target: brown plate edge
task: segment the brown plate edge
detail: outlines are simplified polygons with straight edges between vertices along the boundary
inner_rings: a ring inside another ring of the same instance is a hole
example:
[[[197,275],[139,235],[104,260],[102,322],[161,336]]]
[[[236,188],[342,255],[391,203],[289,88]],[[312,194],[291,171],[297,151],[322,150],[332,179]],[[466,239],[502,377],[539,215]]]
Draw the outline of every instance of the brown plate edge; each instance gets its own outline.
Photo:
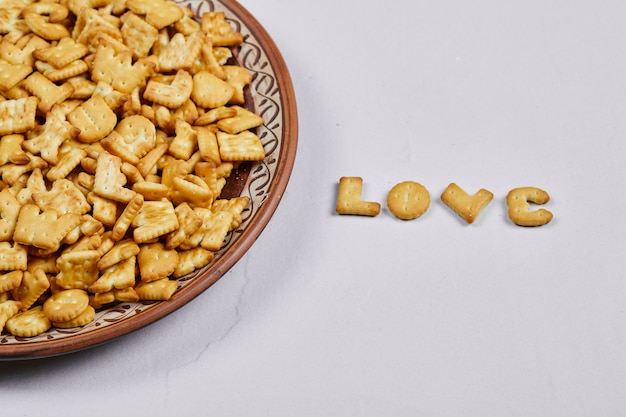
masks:
[[[261,45],[276,74],[281,74],[277,79],[278,86],[281,93],[283,134],[279,159],[273,180],[268,191],[268,196],[235,244],[224,252],[220,259],[197,277],[197,282],[182,289],[169,300],[156,308],[149,309],[139,313],[128,320],[124,320],[101,329],[67,338],[16,345],[0,346],[0,361],[36,359],[66,354],[98,346],[151,324],[172,313],[202,293],[216,282],[246,253],[268,224],[284,194],[294,165],[298,138],[298,122],[294,88],[286,63],[273,40],[260,23],[240,4],[234,0],[220,0],[221,4],[228,8],[242,20]]]

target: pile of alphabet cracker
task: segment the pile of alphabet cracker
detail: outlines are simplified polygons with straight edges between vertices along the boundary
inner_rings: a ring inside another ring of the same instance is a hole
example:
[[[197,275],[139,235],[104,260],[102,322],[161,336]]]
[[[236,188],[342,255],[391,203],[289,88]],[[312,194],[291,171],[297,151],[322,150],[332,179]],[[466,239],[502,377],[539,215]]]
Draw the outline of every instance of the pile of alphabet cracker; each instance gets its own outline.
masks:
[[[265,159],[264,147],[254,131],[264,120],[249,109],[244,91],[252,81],[251,73],[231,60],[233,49],[243,42],[243,34],[234,31],[222,12],[207,12],[197,17],[188,9],[168,0],[0,0],[0,331],[19,337],[33,337],[54,328],[74,328],[93,322],[97,310],[119,301],[168,300],[178,289],[177,279],[211,263],[229,233],[241,224],[243,211],[249,204],[248,197],[219,198],[227,178],[240,162]]]

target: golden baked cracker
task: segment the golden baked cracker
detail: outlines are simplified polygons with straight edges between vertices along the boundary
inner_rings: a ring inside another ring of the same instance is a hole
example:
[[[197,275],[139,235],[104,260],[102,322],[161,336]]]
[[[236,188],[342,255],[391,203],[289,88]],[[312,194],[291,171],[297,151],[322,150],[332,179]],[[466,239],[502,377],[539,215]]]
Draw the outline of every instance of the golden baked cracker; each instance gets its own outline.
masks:
[[[72,38],[88,47],[90,53],[95,52],[101,40],[106,40],[112,46],[117,48],[121,46],[121,50],[128,50],[122,41],[122,36],[118,24],[108,20],[105,13],[100,13],[92,7],[83,7],[75,13],[77,17],[74,27],[72,29]]]
[[[219,11],[214,11],[210,12],[204,12],[201,16],[201,29],[210,34],[214,46],[235,46],[241,44],[243,41],[243,35],[239,32],[235,32],[228,21],[226,21],[224,12]]]
[[[59,215],[56,210],[52,209],[41,212],[38,206],[34,204],[27,204],[21,207],[13,237],[15,242],[24,245],[34,246],[41,249],[54,251],[58,249],[65,235],[75,227],[80,224],[81,216],[75,213],[67,213]]]
[[[48,297],[43,304],[43,311],[52,322],[65,322],[76,318],[89,306],[89,297],[86,291],[79,289],[69,289],[67,290],[62,290]]]
[[[38,169],[43,169],[48,167],[48,163],[41,158],[32,154],[26,153],[30,161],[26,164],[6,164],[0,167],[0,173],[5,183],[12,186],[21,178],[26,174],[28,174]]]
[[[92,214],[95,219],[108,226],[113,226],[117,220],[117,202],[100,196],[93,192],[90,192],[87,196],[87,200],[92,206]]]
[[[175,33],[171,38],[166,36],[166,33],[162,32],[154,45],[154,50],[159,70],[162,72],[167,72],[181,70],[189,70],[200,53],[205,34],[201,32],[196,32],[186,36],[181,33]]]
[[[33,55],[36,59],[48,62],[57,69],[65,67],[73,62],[82,58],[88,54],[88,48],[83,44],[76,42],[72,37],[66,37],[59,40],[60,41],[45,48],[40,48],[33,51]]]
[[[134,257],[139,253],[140,247],[134,240],[129,238],[119,241],[114,241],[114,245],[105,254],[104,252],[97,264],[98,269],[102,271],[129,258]]]
[[[68,321],[62,322],[52,322],[52,325],[56,328],[62,329],[66,329],[85,326],[93,321],[95,317],[95,309],[89,304],[83,311],[80,315]]]
[[[22,304],[18,301],[8,299],[6,300],[0,301],[0,333],[2,333],[6,323],[9,319],[19,313]]]
[[[0,101],[0,136],[16,133],[23,133],[29,131],[35,127],[36,123],[36,115],[39,99],[33,96],[29,97]]]
[[[179,251],[180,260],[173,274],[174,278],[179,278],[207,265],[214,259],[215,255],[213,252],[201,247],[197,247],[187,250]]]
[[[212,194],[215,197],[219,196],[220,192],[218,185],[217,169],[216,164],[212,161],[200,161],[194,165],[194,173],[199,177],[206,183]]]
[[[214,197],[213,193],[205,181],[194,175],[190,174],[183,177],[177,177],[173,178],[170,194],[172,202],[176,205],[186,202],[193,207],[210,207],[213,201]]]
[[[102,293],[110,291],[114,289],[123,289],[135,286],[136,256],[131,256],[101,271],[101,274],[97,280],[92,284],[88,288],[91,293]]]
[[[76,148],[72,148],[62,153],[56,165],[51,167],[46,174],[46,178],[50,181],[54,181],[65,178],[78,166],[79,166],[82,159],[86,157],[86,152],[84,149]]]
[[[405,181],[395,185],[389,192],[387,198],[387,206],[391,213],[398,218],[404,220],[411,220],[419,217],[427,211],[430,205],[430,196],[428,191],[422,184],[412,181]]]
[[[337,214],[348,215],[377,216],[380,212],[380,204],[376,202],[368,202],[361,200],[363,181],[361,177],[341,177],[340,179],[336,203],[336,210]]]
[[[169,84],[153,80],[148,81],[147,85],[144,91],[143,98],[152,102],[163,105],[169,108],[178,108],[190,98],[192,90],[193,80],[191,75],[186,70],[178,70],[175,77]]]
[[[29,176],[27,173],[27,179],[25,187],[21,189],[17,192],[16,197],[21,206],[27,204],[34,204],[32,197],[33,194],[47,191],[47,186],[42,173],[41,169],[37,168],[32,171]]]
[[[193,85],[191,95],[192,100],[199,106],[211,109],[224,106],[231,100],[236,89],[230,84],[207,71],[198,71],[193,77]]]
[[[177,119],[181,119],[191,124],[195,124],[195,120],[196,121],[200,114],[200,110],[196,104],[189,97],[182,105],[177,108],[170,110],[171,117],[175,122]]]
[[[176,134],[170,143],[168,149],[169,154],[170,154],[176,158],[184,160],[188,160],[191,156],[197,147],[197,136],[196,131],[192,128],[190,124],[180,119],[176,119]]]
[[[122,162],[120,158],[102,151],[98,157],[93,190],[98,196],[123,203],[128,203],[134,197],[136,193],[130,189],[124,187],[127,181],[126,177],[121,171]]]
[[[28,262],[28,251],[26,246],[15,242],[0,242],[0,270],[6,271],[17,270],[26,270]]]
[[[222,119],[233,117],[237,115],[237,109],[233,106],[223,106],[211,109],[210,109],[196,119],[194,123],[195,127],[208,125],[213,124]],[[212,129],[215,133],[218,130]]]
[[[131,12],[126,12],[121,18],[122,23],[121,32],[124,42],[132,52],[135,59],[145,57],[147,57],[158,35],[158,29],[153,26],[137,15]]]
[[[59,85],[57,85],[44,76],[41,72],[33,72],[23,81],[22,86],[28,91],[39,99],[37,109],[40,113],[44,114],[50,111],[54,105],[63,101],[71,96],[75,89],[71,85],[66,83]]]
[[[126,117],[139,114],[143,115],[142,108],[143,110],[143,104],[141,96],[141,92],[143,91],[143,87],[137,87],[128,93],[128,98],[123,104],[119,111],[121,117]]]
[[[85,74],[81,74],[74,77],[73,76],[64,81],[73,87],[74,87],[74,91],[70,97],[72,99],[85,100],[92,96],[96,88],[96,83],[95,83],[85,76]],[[68,103],[67,99],[64,103]]]
[[[43,257],[29,256],[28,261],[28,270],[34,273],[36,269],[41,269],[47,274],[55,274],[59,272],[56,266],[56,256],[51,256]]]
[[[92,79],[96,82],[104,82],[110,85],[115,89],[123,93],[131,93],[136,88],[144,86],[148,77],[155,71],[155,64],[143,58],[133,62],[131,51],[124,51],[117,53],[109,42],[101,40],[96,50],[95,55],[92,72]]]
[[[126,162],[137,165],[142,157],[146,155],[149,151],[153,149],[156,143],[156,131],[154,125],[148,119],[141,115],[133,115],[122,119],[111,133],[101,141],[102,146],[111,153],[117,156]]]
[[[200,245],[204,248],[213,251],[218,251],[222,246],[233,222],[233,214],[229,211],[220,211],[216,212],[212,212],[208,222],[199,229],[200,232],[206,224],[205,232]]]
[[[99,276],[99,270],[97,267],[97,263],[101,256],[99,250],[84,250],[82,251],[74,251],[65,253],[57,258],[56,263],[59,272],[56,276],[56,282],[62,289],[82,289],[86,290],[92,283],[96,281]]]
[[[65,115],[58,110],[53,109],[46,114],[46,121],[42,127],[29,134],[28,139],[23,142],[22,147],[29,152],[37,155],[38,154],[47,162],[54,165],[58,163],[58,155],[60,146],[66,141],[74,138],[78,136],[81,130],[66,121]]]
[[[107,104],[113,111],[117,111],[122,108],[125,104],[131,97],[130,93],[123,93],[116,90],[110,85],[102,81],[95,84],[90,96],[98,95],[102,97]]]
[[[249,85],[252,80],[252,75],[246,68],[236,65],[223,65],[222,68],[226,77],[225,80],[234,87],[234,93],[229,103],[237,105],[242,105],[246,102],[244,89]]]
[[[82,170],[81,174],[85,174],[89,176],[95,176],[97,168],[97,161],[98,157],[101,152],[95,152],[95,156],[93,150],[89,148],[84,148],[87,153],[87,157],[82,160],[81,161],[80,165],[83,171]],[[95,181],[95,177],[90,185],[88,180],[84,185],[92,190],[93,187],[93,182],[96,182]]]
[[[115,302],[135,302],[139,301],[139,297],[135,291],[134,287],[128,287],[130,288],[120,289],[121,290],[116,289],[103,293],[99,293],[93,294],[91,305],[95,305],[95,308],[100,308],[104,305],[109,304]]]
[[[206,71],[225,81],[226,79],[226,75],[220,62],[214,52],[215,49],[210,36],[204,32],[203,40],[199,56],[197,57],[189,71],[193,74],[202,71]]]
[[[177,177],[183,177],[191,171],[189,165],[186,161],[179,159],[171,158],[166,160],[165,160],[161,169],[161,183],[171,188],[173,183],[173,179]]]
[[[508,216],[516,225],[533,227],[534,226],[541,226],[550,222],[554,215],[549,211],[542,208],[532,211],[529,203],[540,204],[544,204],[550,201],[550,195],[545,191],[536,187],[521,187],[510,190],[506,197],[506,201],[508,208]]]
[[[9,134],[1,138],[0,145],[0,166],[10,162],[14,164],[26,164],[31,160],[22,148],[22,144],[24,141],[24,135],[20,134]]]
[[[132,184],[145,181],[145,180],[139,171],[136,166],[127,162],[123,162],[121,167],[121,171],[126,177],[129,184]]]
[[[17,199],[10,190],[9,188],[4,188],[0,193],[0,241],[8,241],[12,239],[20,209],[21,209],[21,205]]]
[[[252,129],[262,125],[264,122],[260,116],[240,106],[230,106],[236,113],[234,116],[218,120],[216,124],[220,130],[230,134],[236,134],[246,130]]]
[[[224,161],[262,161],[265,157],[265,151],[262,143],[257,135],[250,131],[245,131],[235,134],[230,134],[220,131],[217,134],[217,139],[220,151],[220,158]]]
[[[163,184],[147,181],[141,181],[143,182],[138,182],[133,185],[132,189],[139,194],[142,195],[145,200],[159,200],[169,198],[170,194],[170,187]]]
[[[75,96],[76,90],[71,98],[64,101],[53,106],[53,111],[57,111],[61,114],[65,115],[65,116],[82,104],[84,101],[82,98],[86,99],[92,96],[91,92],[90,92],[80,99]],[[81,78],[80,77],[73,77],[75,78]]]
[[[474,222],[482,210],[493,198],[493,194],[489,191],[485,189],[481,189],[471,196],[455,183],[450,183],[441,196],[441,200],[468,223],[470,224]]]
[[[19,287],[22,281],[23,277],[23,271],[19,270],[14,270],[16,271],[11,271],[0,274],[0,293],[11,291]]]
[[[169,145],[166,143],[157,143],[152,150],[149,151],[136,165],[141,174],[144,178],[151,172],[156,165],[160,158],[167,152]]]
[[[172,1],[154,1],[155,5],[147,13],[145,17],[146,21],[158,29],[162,29],[177,22],[185,16],[181,6]]]
[[[144,201],[144,198],[142,194],[138,193],[131,200],[124,209],[121,215],[117,219],[112,229],[111,238],[116,241],[121,240],[126,234],[133,220],[143,205]]]
[[[76,226],[66,234],[61,242],[61,245],[71,245],[77,242],[81,237],[80,227]]]
[[[14,44],[6,38],[0,40],[0,58],[1,58],[13,64],[24,64],[33,67],[35,62],[35,58],[33,55],[35,50],[49,47],[50,43],[33,33],[30,33],[18,39]]]
[[[175,211],[177,217],[180,225],[178,229],[167,236],[165,248],[168,249],[173,249],[177,247],[182,243],[202,226],[203,222],[202,218],[196,214],[187,202],[184,202],[176,206]]]
[[[22,11],[22,15],[28,27],[35,33],[46,40],[55,41],[70,36],[70,32],[62,22],[68,17],[69,11],[66,6],[59,3],[40,2],[36,2],[26,6]]]
[[[173,249],[167,249],[163,243],[158,242],[146,244],[141,245],[137,259],[141,281],[149,282],[169,277],[175,270],[179,262],[179,255],[177,251]]]
[[[145,243],[176,230],[179,226],[178,220],[171,201],[164,200],[160,201],[145,201],[139,212],[135,217],[131,225],[134,227],[133,234],[134,240],[138,243]]]
[[[212,50],[212,54],[213,54],[217,62],[221,65],[226,65],[228,62],[230,58],[232,58],[233,54],[231,48],[222,46],[213,46]]]
[[[42,269],[36,269],[33,271],[23,271],[23,277],[19,286],[12,291],[13,298],[22,304],[22,310],[28,310],[39,298],[50,287],[50,283],[45,273]]]
[[[213,212],[209,209],[200,207],[195,207],[194,211],[203,221],[202,226],[179,246],[182,250],[187,250],[197,246],[200,246],[207,250],[216,251],[220,249],[229,230],[233,217],[231,213],[227,211],[221,211]]]
[[[9,89],[15,86],[26,78],[33,71],[33,67],[25,64],[13,64],[3,59],[0,59],[0,91],[10,90]]]
[[[72,111],[67,115],[67,119],[71,124],[80,129],[80,132],[77,137],[81,142],[88,143],[93,143],[107,136],[115,127],[117,123],[117,116],[101,96],[96,95],[90,98]]]
[[[0,35],[4,35],[4,40],[13,43],[31,31],[30,29],[22,17],[22,10],[26,4],[8,4],[0,9]]]
[[[85,214],[92,210],[86,198],[80,190],[76,188],[73,182],[64,178],[62,178],[53,182],[50,190],[34,193],[32,196],[33,202],[38,206],[41,211],[55,210],[60,215],[68,213],[75,213],[81,215]],[[79,221],[76,225],[80,224]]]
[[[43,61],[37,61],[35,64],[35,68],[49,80],[55,83],[67,80],[74,77],[79,76],[88,72],[89,66],[87,62],[82,60],[76,60],[63,67],[59,68],[54,67],[53,65]],[[69,97],[75,97],[73,89]],[[74,84],[67,84],[73,88],[74,88]]]
[[[169,300],[174,293],[178,289],[178,285],[177,281],[165,278],[148,282],[144,281],[140,281],[134,288],[140,300],[153,301],[164,301]]]
[[[211,207],[212,212],[221,211],[228,211],[232,214],[233,218],[229,231],[233,230],[240,226],[243,220],[242,215],[243,210],[248,206],[250,202],[250,198],[246,196],[242,196],[238,197],[234,197],[229,199],[219,199],[215,201]]]
[[[51,323],[44,312],[42,306],[36,306],[29,310],[18,313],[6,321],[5,325],[5,329],[11,334],[18,337],[33,337],[45,332],[51,328]]]
[[[200,23],[195,20],[195,16],[193,11],[189,8],[183,6],[182,10],[184,13],[184,17],[177,21],[173,25],[175,31],[186,35],[200,31],[201,29]]]

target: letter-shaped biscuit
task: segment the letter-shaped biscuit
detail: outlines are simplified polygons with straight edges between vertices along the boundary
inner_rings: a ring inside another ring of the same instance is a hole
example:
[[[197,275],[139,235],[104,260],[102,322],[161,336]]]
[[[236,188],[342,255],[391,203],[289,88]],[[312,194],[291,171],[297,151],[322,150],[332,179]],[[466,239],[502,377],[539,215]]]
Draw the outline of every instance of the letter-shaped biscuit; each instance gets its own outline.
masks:
[[[451,183],[444,191],[441,196],[441,200],[460,216],[469,224],[473,223],[483,209],[493,198],[493,194],[489,191],[485,189],[481,189],[473,195],[470,195],[462,189],[456,183]]]
[[[521,187],[510,190],[506,199],[509,218],[516,224],[520,226],[541,226],[546,224],[552,220],[553,216],[551,212],[545,209],[541,209],[534,211],[530,211],[530,206],[529,202],[536,204],[546,204],[550,199],[548,193],[536,187]]]
[[[380,212],[380,204],[376,202],[366,202],[361,200],[362,188],[363,179],[359,177],[340,177],[336,206],[336,212],[339,214],[347,214],[369,216],[377,216]]]
[[[387,204],[388,208],[393,215],[403,220],[411,220],[419,217],[427,211],[430,205],[430,196],[428,191],[424,186],[419,183],[411,181],[407,181],[396,184],[390,191],[387,198]]]

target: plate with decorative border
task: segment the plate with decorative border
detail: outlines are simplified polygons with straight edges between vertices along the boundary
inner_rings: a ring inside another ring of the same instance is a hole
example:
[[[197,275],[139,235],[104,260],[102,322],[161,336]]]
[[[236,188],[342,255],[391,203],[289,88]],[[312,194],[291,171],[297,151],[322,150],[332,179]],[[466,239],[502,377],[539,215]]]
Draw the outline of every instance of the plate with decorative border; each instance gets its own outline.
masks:
[[[251,202],[242,214],[243,220],[240,226],[228,235],[223,246],[209,265],[177,280],[180,287],[170,300],[161,302],[119,303],[99,311],[94,321],[85,327],[70,329],[52,329],[41,335],[31,338],[20,338],[4,333],[0,335],[0,360],[11,360],[48,357],[72,352],[96,346],[146,326],[173,312],[192,300],[211,286],[243,256],[256,240],[273,215],[285,191],[295,160],[298,130],[295,97],[289,72],[278,48],[261,24],[242,6],[234,0],[176,0],[179,4],[189,7],[197,17],[206,11],[221,11],[236,31],[244,34],[244,42],[233,50],[233,60],[252,73],[252,81],[246,91],[248,107],[263,117],[264,123],[256,132],[264,146],[266,157],[263,161],[242,164],[230,175],[221,197],[248,196]]]

